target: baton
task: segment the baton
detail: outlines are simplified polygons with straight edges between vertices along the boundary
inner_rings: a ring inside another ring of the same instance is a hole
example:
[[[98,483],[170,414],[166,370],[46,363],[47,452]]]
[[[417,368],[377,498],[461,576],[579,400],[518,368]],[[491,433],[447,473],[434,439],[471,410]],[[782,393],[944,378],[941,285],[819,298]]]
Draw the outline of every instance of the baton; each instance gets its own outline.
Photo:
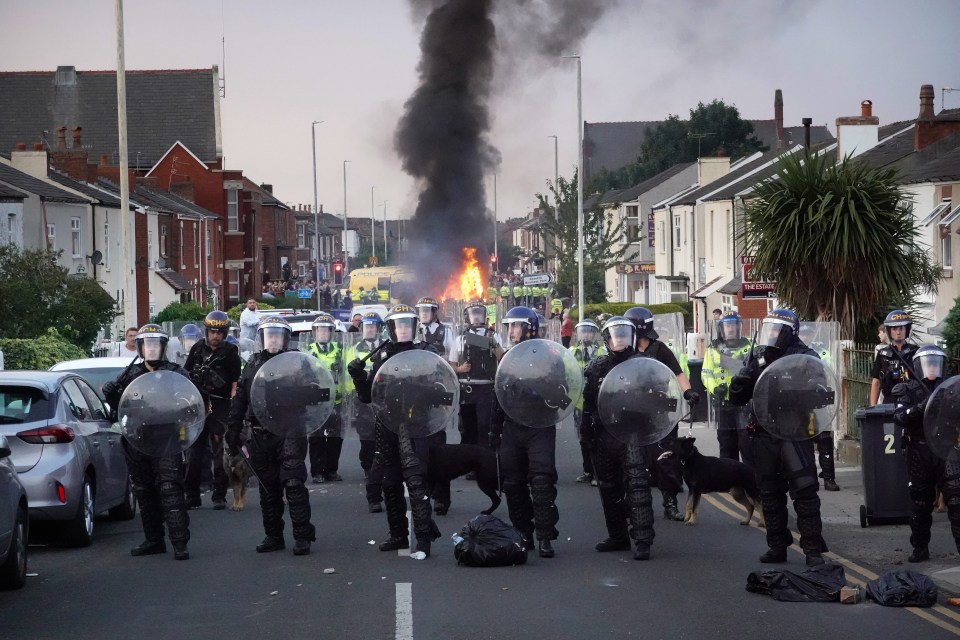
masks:
[[[241,457],[248,469],[258,482],[262,490],[269,495],[270,491],[259,477],[248,457],[246,446],[241,446]]]
[[[390,341],[385,339],[380,345],[368,353],[367,355],[360,359],[361,363],[365,363],[372,357],[384,348]]]

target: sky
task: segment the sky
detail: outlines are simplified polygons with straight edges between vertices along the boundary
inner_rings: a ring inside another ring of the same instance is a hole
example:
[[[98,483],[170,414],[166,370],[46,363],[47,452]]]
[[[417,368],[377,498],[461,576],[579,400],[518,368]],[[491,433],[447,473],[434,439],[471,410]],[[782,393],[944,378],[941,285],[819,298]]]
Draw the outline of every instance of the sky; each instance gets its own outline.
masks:
[[[371,186],[376,216],[410,216],[417,203],[417,185],[403,173],[392,139],[405,102],[416,87],[422,12],[412,11],[408,0],[167,0],[149,3],[126,0],[124,10],[127,70],[221,67],[227,85],[221,108],[225,165],[259,182],[273,183],[275,196],[291,205],[313,202],[311,123],[316,119],[318,192],[325,211],[341,214],[344,208],[344,165],[346,169],[346,207],[350,216],[371,214]],[[589,4],[607,7],[586,35],[567,52],[582,58],[583,117],[587,122],[659,120],[717,98],[736,105],[744,118],[771,119],[775,89],[783,89],[785,125],[799,125],[803,116],[834,129],[835,118],[859,114],[860,101],[870,98],[882,124],[917,116],[920,84],[933,84],[939,111],[942,87],[960,88],[960,1],[951,0],[590,0]],[[493,122],[489,140],[501,153],[496,203],[499,220],[524,215],[532,209],[554,174],[554,135],[558,136],[560,174],[571,178],[577,161],[576,61],[533,55],[530,39],[514,16],[497,15],[498,55],[490,106]],[[53,70],[59,65],[74,65],[78,71],[116,69],[115,0],[0,0],[0,71]],[[947,108],[960,107],[959,91],[945,93]],[[488,208],[493,209],[493,176],[488,181]],[[526,0],[542,9],[548,0]]]

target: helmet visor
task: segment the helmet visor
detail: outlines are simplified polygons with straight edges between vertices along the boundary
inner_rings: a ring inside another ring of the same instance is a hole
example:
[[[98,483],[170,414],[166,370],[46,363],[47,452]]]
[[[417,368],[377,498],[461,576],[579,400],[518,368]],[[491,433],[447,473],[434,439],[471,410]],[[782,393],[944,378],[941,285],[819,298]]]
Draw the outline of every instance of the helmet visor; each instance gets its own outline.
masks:
[[[364,322],[362,325],[362,335],[363,339],[368,340],[373,340],[377,338],[378,332],[379,327],[377,323],[372,323]]]
[[[281,352],[284,348],[287,337],[288,331],[281,327],[265,327],[260,330],[263,349],[269,353],[274,354]]]
[[[397,342],[412,342],[417,323],[416,318],[397,318],[390,321],[392,322],[394,337]]]
[[[793,335],[792,327],[775,320],[764,320],[762,324],[758,346],[768,346],[782,349],[789,345]]]
[[[740,339],[742,332],[742,321],[731,321],[725,321],[720,323],[720,333],[723,340],[727,342],[733,342]]]
[[[522,342],[527,338],[530,330],[529,324],[525,321],[516,320],[511,322],[506,322],[507,326],[507,330],[508,346],[513,346]]]
[[[925,379],[930,380],[935,380],[943,377],[945,359],[943,353],[933,352],[928,352],[914,357],[914,371]]]
[[[190,336],[181,336],[181,343],[185,351],[189,352],[192,348],[198,341],[196,337]]]
[[[140,355],[144,360],[149,362],[162,360],[164,355],[166,339],[158,337],[145,337],[140,339]]]
[[[635,333],[635,327],[624,324],[611,326],[606,329],[608,346],[611,351],[621,351],[626,348],[633,346]]]
[[[483,326],[486,322],[486,310],[479,307],[471,307],[467,309],[468,324],[475,326]]]
[[[435,319],[436,313],[435,309],[431,306],[418,306],[417,309],[418,318],[422,324],[428,324],[432,323]]]
[[[577,328],[576,333],[576,338],[578,342],[589,343],[594,343],[597,338],[597,332],[595,328],[591,326],[582,326]]]
[[[313,328],[314,339],[318,343],[325,344],[330,342],[332,335],[332,329],[327,326],[317,326]]]

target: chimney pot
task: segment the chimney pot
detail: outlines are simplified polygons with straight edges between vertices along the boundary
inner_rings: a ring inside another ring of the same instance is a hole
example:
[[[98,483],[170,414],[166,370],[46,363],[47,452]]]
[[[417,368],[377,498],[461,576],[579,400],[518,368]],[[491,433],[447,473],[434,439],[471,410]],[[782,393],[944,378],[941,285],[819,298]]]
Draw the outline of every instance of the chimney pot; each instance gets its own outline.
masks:
[[[927,84],[921,85],[920,96],[920,113],[918,119],[925,120],[929,120],[934,118],[934,104],[935,94],[933,85]]]
[[[34,143],[33,148],[34,151],[41,151],[43,150],[43,146],[42,142],[36,142],[38,143]]]
[[[872,100],[863,100],[861,103],[861,116],[868,117],[872,116]]]
[[[26,144],[24,143],[17,143],[16,148],[17,151],[26,151],[27,149]]]
[[[100,157],[100,166],[108,166],[109,162],[108,155],[103,153]]]
[[[66,150],[66,126],[60,126],[57,130],[57,150],[62,151]]]
[[[73,148],[78,149],[82,149],[81,141],[81,137],[82,127],[78,126],[73,129]]]

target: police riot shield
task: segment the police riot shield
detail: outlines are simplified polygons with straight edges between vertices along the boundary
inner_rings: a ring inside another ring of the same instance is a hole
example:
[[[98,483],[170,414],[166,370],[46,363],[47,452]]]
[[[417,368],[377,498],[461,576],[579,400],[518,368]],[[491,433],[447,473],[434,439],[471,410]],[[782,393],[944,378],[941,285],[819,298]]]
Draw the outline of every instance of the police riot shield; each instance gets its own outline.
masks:
[[[421,348],[395,354],[380,367],[372,383],[372,402],[382,423],[393,432],[400,434],[403,430],[410,438],[422,438],[444,430],[450,425],[459,408],[460,385],[455,372],[448,362],[433,352]]]
[[[189,379],[177,372],[160,370],[139,376],[125,389],[118,406],[118,416],[121,432],[129,444],[142,453],[158,458],[180,453],[188,449],[198,438],[203,428],[206,415],[206,407],[199,391]]]
[[[237,340],[239,341],[238,348],[240,356],[244,363],[248,362],[253,355],[259,350],[256,342],[248,338],[241,338]]]
[[[258,370],[251,384],[250,395],[250,406],[262,426],[277,436],[296,438],[308,436],[325,424],[335,409],[336,388],[333,376],[317,359],[298,351],[292,351],[279,354],[271,358]]]
[[[187,350],[183,346],[178,337],[171,335],[168,341],[165,353],[167,360],[183,366],[189,354]]]
[[[659,340],[668,346],[679,360],[682,354],[685,353],[686,345],[683,315],[677,311],[676,313],[658,314],[653,315],[654,323],[654,329],[659,335]]]
[[[937,456],[945,460],[951,457],[957,458],[960,447],[960,376],[954,376],[943,382],[928,399],[924,413],[924,431],[928,444]]]
[[[511,419],[521,425],[529,427],[554,427],[574,411],[583,389],[583,376],[575,356],[559,343],[541,339],[534,339],[522,342],[508,350],[502,359],[495,376],[495,393],[502,409]]]
[[[793,354],[778,359],[762,372],[755,385],[752,408],[760,426],[772,435],[781,439],[796,441],[808,439],[820,433],[831,429],[839,404],[837,378],[832,368],[820,359],[807,354]]]
[[[623,442],[629,442],[634,436],[640,446],[656,443],[668,435],[680,418],[682,409],[682,394],[676,377],[666,365],[652,358],[633,357],[616,366],[606,375],[600,388],[597,400],[600,418],[605,428],[615,437]]]

